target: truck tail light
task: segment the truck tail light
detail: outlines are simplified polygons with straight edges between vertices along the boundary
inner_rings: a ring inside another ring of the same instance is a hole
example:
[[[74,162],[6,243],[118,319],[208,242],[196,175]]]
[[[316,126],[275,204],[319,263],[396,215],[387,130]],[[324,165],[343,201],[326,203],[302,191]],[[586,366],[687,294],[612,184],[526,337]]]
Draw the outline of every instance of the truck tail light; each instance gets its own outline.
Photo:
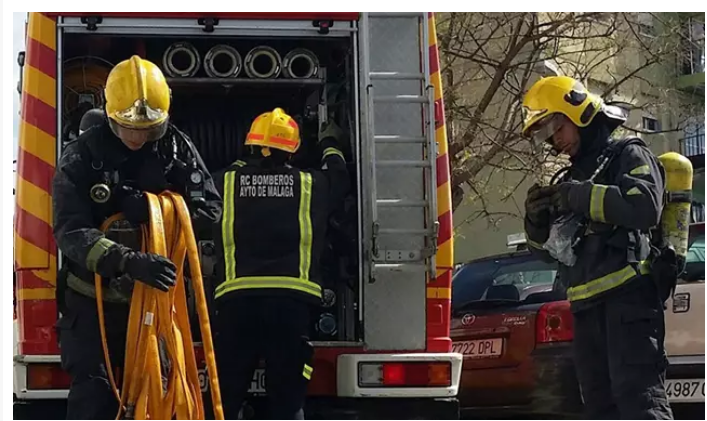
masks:
[[[540,309],[537,316],[536,325],[536,344],[573,341],[573,317],[570,310],[570,303],[567,301],[557,301],[544,304]]]
[[[27,365],[27,389],[32,390],[70,389],[69,388],[71,381],[70,377],[66,372],[62,370],[59,364],[32,363]]]
[[[451,364],[448,362],[369,362],[359,364],[359,387],[447,387],[451,385]]]

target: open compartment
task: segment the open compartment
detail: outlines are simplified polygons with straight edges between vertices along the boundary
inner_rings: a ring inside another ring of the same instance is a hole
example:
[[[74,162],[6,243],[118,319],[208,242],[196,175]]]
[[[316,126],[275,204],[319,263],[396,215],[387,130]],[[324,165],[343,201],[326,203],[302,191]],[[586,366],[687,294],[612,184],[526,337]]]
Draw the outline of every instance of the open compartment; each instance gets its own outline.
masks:
[[[195,36],[106,35],[84,32],[64,34],[61,46],[62,67],[60,71],[63,93],[61,100],[62,142],[75,138],[80,118],[86,110],[102,104],[102,90],[105,79],[112,66],[134,54],[147,58],[162,68],[172,89],[171,121],[191,138],[215,180],[221,177],[228,166],[242,157],[244,140],[254,117],[278,106],[294,117],[300,126],[302,145],[291,164],[302,169],[317,168],[321,164],[316,149],[318,128],[324,118],[334,119],[349,137],[340,144],[350,171],[352,189],[342,206],[333,213],[329,226],[327,245],[322,259],[323,271],[324,306],[312,316],[311,340],[322,343],[361,342],[359,303],[361,279],[361,244],[358,148],[356,51],[352,37],[325,37],[295,38],[291,37]],[[207,291],[222,281],[213,277],[214,248],[209,233],[199,233],[198,238]],[[199,338],[195,312],[191,313],[195,340]]]

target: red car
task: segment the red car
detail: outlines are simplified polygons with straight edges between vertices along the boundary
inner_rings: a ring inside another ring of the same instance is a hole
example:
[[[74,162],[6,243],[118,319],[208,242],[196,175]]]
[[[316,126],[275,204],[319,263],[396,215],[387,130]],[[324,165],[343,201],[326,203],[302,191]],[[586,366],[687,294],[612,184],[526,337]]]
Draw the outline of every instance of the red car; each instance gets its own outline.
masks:
[[[465,354],[458,397],[464,415],[484,416],[485,412],[498,417],[501,411],[508,416],[533,413],[544,416],[576,416],[581,413],[582,403],[571,356],[572,317],[561,287],[556,282],[556,264],[542,262],[525,250],[474,260],[461,267],[453,278],[451,335],[454,351]]]
[[[562,286],[556,278],[556,264],[540,261],[526,249],[472,261],[457,268],[453,279],[451,336],[453,341],[453,350],[464,355],[462,374],[458,397],[463,416],[484,417],[539,416],[544,418],[555,417],[580,418],[583,405],[572,358],[573,320]],[[695,276],[704,280],[704,223],[691,225],[691,247],[685,279]],[[704,376],[704,356],[698,371],[692,365],[690,373],[680,373],[672,357],[667,379]],[[680,411],[679,399],[669,396],[677,416]],[[670,335],[666,334],[666,346],[670,352]],[[695,269],[702,272],[691,275],[689,271]],[[677,292],[684,286],[682,281]],[[702,259],[696,263],[689,260]]]

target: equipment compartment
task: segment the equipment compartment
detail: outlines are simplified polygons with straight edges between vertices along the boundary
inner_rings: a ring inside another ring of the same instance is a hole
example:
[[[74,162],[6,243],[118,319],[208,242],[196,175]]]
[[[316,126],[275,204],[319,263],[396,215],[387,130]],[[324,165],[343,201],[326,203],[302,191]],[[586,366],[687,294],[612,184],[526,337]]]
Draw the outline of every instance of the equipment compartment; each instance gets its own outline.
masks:
[[[75,138],[81,116],[88,109],[102,106],[103,83],[113,65],[136,54],[155,63],[163,70],[172,90],[171,121],[191,137],[217,184],[226,167],[243,156],[243,142],[253,120],[259,113],[281,107],[298,122],[303,143],[291,164],[301,169],[316,168],[321,164],[316,149],[318,127],[326,119],[333,118],[348,136],[340,144],[349,168],[352,189],[344,204],[332,214],[323,259],[324,307],[313,312],[311,340],[328,342],[360,342],[359,307],[361,276],[361,247],[359,180],[359,146],[357,142],[357,76],[354,64],[357,54],[351,37],[329,38],[260,38],[203,36],[187,37],[120,36],[82,33],[66,33],[63,38],[62,143]],[[213,288],[222,281],[212,278],[213,246],[208,235],[199,232],[200,251],[206,287]],[[199,340],[198,329],[194,329],[195,340]],[[196,327],[195,313],[191,326]]]

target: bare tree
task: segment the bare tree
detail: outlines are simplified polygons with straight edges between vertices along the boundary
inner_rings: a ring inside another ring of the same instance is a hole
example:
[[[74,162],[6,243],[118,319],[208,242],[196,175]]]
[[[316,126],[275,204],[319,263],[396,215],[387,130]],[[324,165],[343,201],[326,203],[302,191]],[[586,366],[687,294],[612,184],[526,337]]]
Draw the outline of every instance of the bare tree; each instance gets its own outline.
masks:
[[[618,101],[632,109],[646,109],[658,114],[668,105],[672,113],[669,126],[661,129],[666,132],[681,130],[690,115],[695,115],[692,107],[677,106],[685,101],[674,101],[677,94],[666,76],[666,62],[676,63],[675,53],[681,41],[681,27],[678,19],[655,17],[658,28],[644,24],[647,14],[628,13],[463,13],[453,12],[439,15],[438,30],[452,173],[453,206],[455,210],[465,199],[479,204],[467,220],[485,218],[496,224],[500,219],[520,215],[520,204],[505,206],[503,210],[491,210],[488,201],[512,201],[514,193],[527,177],[541,178],[556,170],[563,162],[549,156],[546,150],[521,138],[522,113],[521,104],[523,94],[538,77],[556,72],[584,81],[591,91],[601,94],[608,101]],[[494,191],[494,199],[487,198],[489,191]],[[504,179],[509,172],[516,175]]]

